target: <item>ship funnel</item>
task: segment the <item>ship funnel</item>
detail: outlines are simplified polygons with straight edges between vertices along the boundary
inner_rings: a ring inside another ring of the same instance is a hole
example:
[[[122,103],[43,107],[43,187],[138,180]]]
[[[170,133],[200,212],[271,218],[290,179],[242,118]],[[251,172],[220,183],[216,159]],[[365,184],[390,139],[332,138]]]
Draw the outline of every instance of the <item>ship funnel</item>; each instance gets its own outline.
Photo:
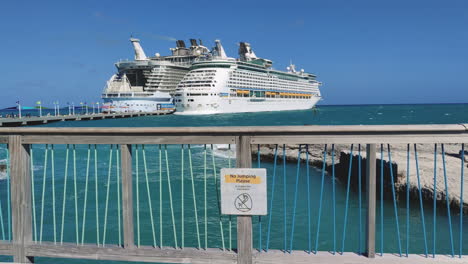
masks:
[[[200,40],[199,39],[199,44],[197,44],[197,40],[195,39],[190,39],[191,47],[190,46],[191,54],[195,56],[199,56],[206,53],[209,53],[209,50],[205,47],[202,45],[202,41]]]
[[[144,51],[143,50],[140,44],[140,40],[135,38],[130,38],[130,40],[132,43],[134,48],[135,56],[135,60],[146,60],[147,58]]]
[[[176,42],[176,46],[179,48],[186,48],[185,42],[182,40],[177,40]]]
[[[199,45],[202,46],[203,46],[202,40],[200,38],[199,40]]]
[[[215,40],[216,45],[215,49],[216,49],[217,56],[221,58],[227,58],[227,56],[222,45],[221,44],[220,40]]]
[[[196,39],[190,39],[191,46],[198,46]]]

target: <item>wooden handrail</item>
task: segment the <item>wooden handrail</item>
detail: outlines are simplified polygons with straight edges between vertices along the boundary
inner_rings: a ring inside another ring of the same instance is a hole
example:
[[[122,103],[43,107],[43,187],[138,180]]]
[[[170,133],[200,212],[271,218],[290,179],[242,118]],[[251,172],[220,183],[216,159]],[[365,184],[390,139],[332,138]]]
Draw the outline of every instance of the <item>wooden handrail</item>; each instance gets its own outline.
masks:
[[[75,134],[87,135],[91,134],[95,135],[104,134],[134,134],[132,135],[141,134],[162,134],[166,135],[179,134],[227,134],[231,135],[252,134],[258,135],[267,134],[298,134],[321,133],[319,134],[330,133],[346,134],[353,133],[416,133],[427,132],[436,133],[438,132],[445,133],[449,132],[458,133],[468,132],[468,124],[443,124],[439,125],[349,125],[339,126],[317,125],[291,126],[249,126],[185,127],[103,127],[99,128],[83,127],[72,127],[74,128],[64,127],[55,128],[47,127],[30,127],[0,128],[0,135],[17,134],[27,135],[36,134],[52,134],[56,135]]]

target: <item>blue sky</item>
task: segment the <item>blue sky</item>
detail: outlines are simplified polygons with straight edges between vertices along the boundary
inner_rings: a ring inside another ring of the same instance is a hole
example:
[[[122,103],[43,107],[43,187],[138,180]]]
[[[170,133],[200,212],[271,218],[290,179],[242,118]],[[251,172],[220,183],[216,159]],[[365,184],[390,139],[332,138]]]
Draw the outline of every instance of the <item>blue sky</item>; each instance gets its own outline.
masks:
[[[322,83],[323,104],[423,103],[468,103],[468,1],[457,0],[447,1],[334,1],[203,1],[66,1],[2,1],[0,11],[0,50],[1,94],[0,107],[12,106],[18,99],[25,105],[33,105],[38,99],[49,105],[56,99],[63,104],[67,102],[96,102],[106,82],[115,70],[114,63],[120,59],[133,58],[133,50],[128,40],[131,34],[139,38],[147,54],[160,53],[167,56],[176,39],[202,38],[206,46],[211,47],[214,39],[220,39],[229,56],[237,56],[237,41],[249,41],[257,55],[273,60],[275,69],[284,69],[291,60],[299,67],[316,74]]]

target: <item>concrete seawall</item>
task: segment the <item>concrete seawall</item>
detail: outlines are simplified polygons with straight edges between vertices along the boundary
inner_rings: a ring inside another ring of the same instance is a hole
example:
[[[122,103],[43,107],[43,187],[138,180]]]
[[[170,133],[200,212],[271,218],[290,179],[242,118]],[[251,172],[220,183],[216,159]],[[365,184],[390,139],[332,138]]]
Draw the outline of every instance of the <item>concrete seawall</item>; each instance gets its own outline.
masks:
[[[445,158],[448,192],[451,209],[458,210],[452,213],[458,214],[460,209],[461,161],[459,154],[462,144],[445,144]],[[434,196],[434,144],[417,144],[420,181],[422,197],[424,202],[432,205]],[[406,200],[407,174],[407,144],[391,144],[391,151],[392,166],[397,200],[402,203]],[[336,144],[335,149],[335,174],[337,180],[346,184],[348,175],[350,154],[350,145]],[[439,210],[446,210],[446,194],[441,146],[439,143],[437,151],[437,164],[436,197]],[[409,183],[411,200],[419,200],[418,184],[417,179],[414,145],[410,145],[410,172]],[[384,169],[383,183],[384,187],[384,199],[392,199],[390,168],[387,145],[384,145],[383,153]],[[313,166],[321,169],[323,165],[323,156],[324,144],[320,145],[309,145],[309,163]],[[351,188],[357,191],[358,181],[358,145],[354,145],[351,179]],[[261,160],[274,161],[275,145],[263,145],[260,150]],[[286,145],[286,162],[297,162],[299,145]],[[381,164],[380,146],[377,146],[377,155],[377,197],[380,198]],[[365,191],[366,153],[364,144],[361,148],[362,164],[362,186]],[[468,179],[464,179],[464,185],[463,204],[464,212],[468,214]],[[331,177],[331,145],[328,145],[326,165],[327,175]],[[282,146],[278,146],[278,162],[282,160],[283,153]],[[303,146],[301,160],[305,162],[305,149]],[[257,148],[253,149],[253,159],[257,158]],[[467,169],[467,163],[465,163],[465,172]]]

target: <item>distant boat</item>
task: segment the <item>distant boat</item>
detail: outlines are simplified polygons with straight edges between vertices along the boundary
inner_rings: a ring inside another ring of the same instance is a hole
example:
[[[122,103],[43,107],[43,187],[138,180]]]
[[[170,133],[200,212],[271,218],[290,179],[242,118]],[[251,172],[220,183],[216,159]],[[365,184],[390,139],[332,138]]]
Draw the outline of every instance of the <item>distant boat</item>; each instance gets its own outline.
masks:
[[[0,109],[0,111],[14,111],[18,110],[18,107],[16,106],[12,107],[8,107],[3,109]],[[22,105],[21,110],[32,110],[37,109],[37,107],[33,107],[23,106]],[[44,107],[41,108],[45,109]]]
[[[9,108],[0,109],[0,111],[16,110],[17,110],[17,107],[7,107]]]

